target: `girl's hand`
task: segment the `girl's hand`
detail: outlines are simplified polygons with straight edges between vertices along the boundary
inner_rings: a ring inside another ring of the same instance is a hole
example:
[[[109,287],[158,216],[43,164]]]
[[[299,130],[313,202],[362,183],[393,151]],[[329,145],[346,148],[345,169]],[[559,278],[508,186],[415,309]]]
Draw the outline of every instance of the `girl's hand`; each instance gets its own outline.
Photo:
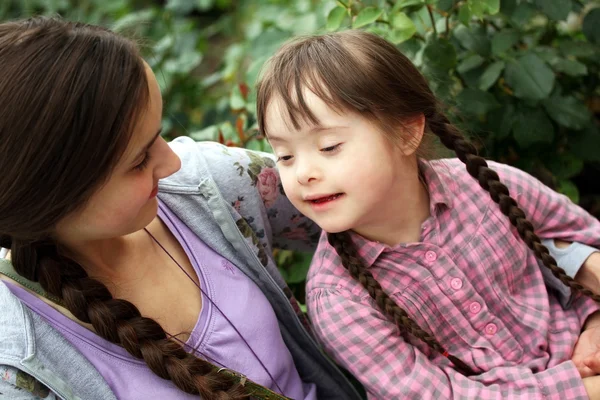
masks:
[[[600,376],[594,376],[592,377],[584,378],[583,381],[584,386],[586,390],[590,400],[595,400],[600,399]]]
[[[584,378],[596,375],[600,375],[600,311],[597,311],[587,319],[580,336],[574,348],[572,356],[572,360],[579,371],[582,378]]]

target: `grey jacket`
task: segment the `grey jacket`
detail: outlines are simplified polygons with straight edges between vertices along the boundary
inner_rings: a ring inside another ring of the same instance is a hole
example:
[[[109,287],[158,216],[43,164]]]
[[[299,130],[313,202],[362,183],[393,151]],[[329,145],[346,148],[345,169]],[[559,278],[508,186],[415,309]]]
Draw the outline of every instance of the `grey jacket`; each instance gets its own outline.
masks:
[[[303,380],[316,383],[319,399],[360,399],[360,395],[343,374],[320,349],[310,333],[310,327],[282,278],[271,255],[273,247],[312,250],[319,235],[319,229],[299,214],[283,194],[277,176],[274,161],[271,155],[226,147],[215,143],[197,143],[188,138],[180,138],[170,143],[182,160],[182,169],[159,184],[159,198],[206,243],[251,278],[265,294],[276,313],[283,338],[293,357],[296,366]],[[56,331],[22,303],[0,282],[0,398],[20,399],[53,398],[53,394],[62,399],[114,399],[112,392],[93,366]],[[44,387],[36,387],[40,382],[54,393],[47,394]],[[31,391],[37,391],[38,397],[32,397]],[[2,379],[3,370],[7,379]]]
[[[170,144],[182,159],[182,169],[160,183],[159,198],[206,243],[240,269],[258,285],[269,300],[278,318],[282,335],[292,355],[302,379],[318,384],[318,399],[357,399],[362,398],[339,369],[324,355],[310,333],[310,327],[278,271],[271,254],[273,247],[313,250],[320,231],[294,209],[281,190],[273,159],[270,155],[225,147],[214,143],[197,143],[188,138],[180,138]],[[14,296],[0,280],[0,398],[19,399],[115,399],[113,393],[94,367],[55,330]],[[559,250],[551,246],[551,252],[558,257],[559,263],[573,277],[581,264],[594,249],[580,245],[572,245],[569,249]],[[549,286],[559,290],[563,284],[548,277]],[[570,293],[564,290],[559,295],[566,306]],[[20,279],[21,283],[35,288],[35,284]]]

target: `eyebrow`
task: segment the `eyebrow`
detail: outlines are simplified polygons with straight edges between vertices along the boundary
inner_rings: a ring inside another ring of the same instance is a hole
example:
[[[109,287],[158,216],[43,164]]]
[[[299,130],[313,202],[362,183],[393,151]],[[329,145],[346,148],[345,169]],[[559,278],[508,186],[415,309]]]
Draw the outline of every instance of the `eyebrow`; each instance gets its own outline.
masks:
[[[346,126],[324,126],[316,125],[307,133],[318,133],[324,131],[335,129],[340,129],[349,128]],[[280,137],[269,134],[267,136],[269,142],[287,142],[286,140]]]
[[[162,132],[162,127],[159,128],[159,129],[152,139],[141,149],[133,160],[136,161],[151,147],[161,134]]]

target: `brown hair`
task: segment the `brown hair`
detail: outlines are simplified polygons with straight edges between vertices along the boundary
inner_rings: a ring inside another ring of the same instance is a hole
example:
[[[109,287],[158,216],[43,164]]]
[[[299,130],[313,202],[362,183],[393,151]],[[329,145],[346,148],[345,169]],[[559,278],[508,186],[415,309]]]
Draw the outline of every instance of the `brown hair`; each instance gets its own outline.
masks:
[[[350,110],[360,113],[375,122],[391,140],[397,140],[393,135],[407,118],[423,114],[426,121],[426,131],[436,135],[446,147],[454,151],[458,157],[466,166],[468,172],[490,195],[517,230],[521,238],[551,272],[570,288],[600,301],[600,296],[594,294],[570,278],[556,263],[535,233],[533,227],[497,175],[477,153],[476,149],[447,118],[424,77],[406,56],[390,43],[376,35],[361,31],[346,31],[297,39],[285,45],[269,60],[257,87],[257,121],[263,135],[267,133],[265,114],[270,101],[279,96],[287,111],[287,116],[297,130],[300,125],[299,118],[306,122],[319,123],[305,101],[302,88],[308,88],[334,110]],[[402,334],[409,333],[450,359],[463,373],[472,374],[471,368],[445,350],[433,335],[420,328],[416,322],[400,307],[395,303],[360,261],[347,233],[328,234],[328,241],[336,250],[348,272],[363,285],[379,307],[398,327]]]
[[[153,320],[142,316],[137,308],[128,301],[115,299],[102,283],[87,276],[84,268],[61,253],[52,237],[56,224],[67,215],[85,204],[90,195],[106,181],[129,142],[133,128],[149,101],[148,83],[143,62],[137,47],[134,43],[100,27],[48,18],[35,18],[27,20],[0,24],[0,212],[0,246],[11,249],[13,265],[18,273],[29,280],[38,281],[47,292],[61,299],[65,306],[81,321],[91,323],[100,336],[125,348],[130,354],[145,361],[150,369],[161,378],[172,380],[176,386],[187,393],[198,394],[207,399],[245,398],[244,389],[230,376],[219,374],[211,364],[186,352],[180,344],[169,338],[161,326]]]

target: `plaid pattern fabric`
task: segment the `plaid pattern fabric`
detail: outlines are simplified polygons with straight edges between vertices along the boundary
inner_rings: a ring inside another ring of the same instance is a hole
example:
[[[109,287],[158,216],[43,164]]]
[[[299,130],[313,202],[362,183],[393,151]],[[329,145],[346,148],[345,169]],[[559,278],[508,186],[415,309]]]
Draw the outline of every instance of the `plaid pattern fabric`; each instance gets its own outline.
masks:
[[[371,398],[392,399],[542,399],[588,399],[578,372],[569,358],[585,319],[600,308],[590,299],[577,296],[571,309],[563,310],[554,296],[547,291],[536,257],[519,238],[517,232],[490,197],[467,172],[463,164],[455,159],[420,162],[420,170],[430,193],[430,216],[422,225],[422,242],[389,246],[367,240],[353,232],[352,239],[363,262],[386,291],[424,329],[433,334],[450,353],[460,358],[476,371],[476,376],[466,377],[457,372],[448,360],[414,338],[403,339],[394,324],[388,321],[362,286],[350,277],[334,250],[323,235],[308,276],[307,299],[308,311],[318,338],[336,361],[355,375],[365,385]],[[541,238],[559,238],[600,247],[600,223],[564,196],[556,193],[528,174],[508,166],[490,162],[530,220]]]

